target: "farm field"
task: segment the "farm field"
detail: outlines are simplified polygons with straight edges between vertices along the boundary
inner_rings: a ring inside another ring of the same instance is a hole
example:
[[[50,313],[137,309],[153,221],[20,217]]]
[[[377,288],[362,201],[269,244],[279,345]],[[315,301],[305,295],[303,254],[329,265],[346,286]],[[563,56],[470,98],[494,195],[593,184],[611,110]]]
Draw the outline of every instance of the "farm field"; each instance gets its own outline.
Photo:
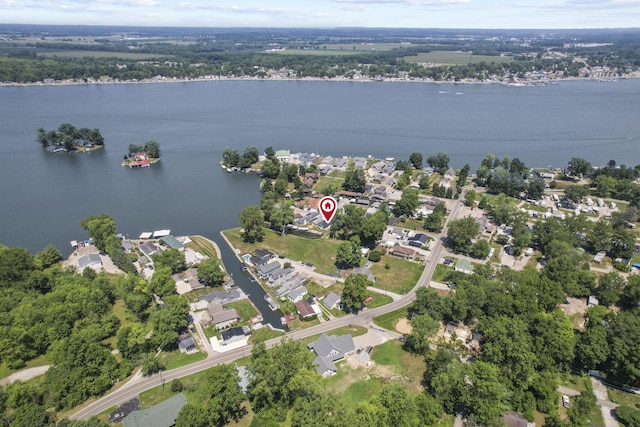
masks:
[[[444,65],[463,65],[471,63],[487,62],[488,63],[494,62],[499,63],[504,63],[512,61],[512,58],[508,56],[503,57],[501,56],[473,55],[469,52],[451,51],[432,51],[434,52],[421,53],[416,56],[412,56],[404,57],[404,60],[410,62],[419,62],[434,63]]]

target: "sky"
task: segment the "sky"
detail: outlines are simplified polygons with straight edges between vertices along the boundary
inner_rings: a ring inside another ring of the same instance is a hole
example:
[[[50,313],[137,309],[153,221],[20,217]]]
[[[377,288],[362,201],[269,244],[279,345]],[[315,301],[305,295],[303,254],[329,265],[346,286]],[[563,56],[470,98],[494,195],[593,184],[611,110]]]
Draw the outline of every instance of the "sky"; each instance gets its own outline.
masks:
[[[640,0],[186,0],[182,1],[164,0],[0,0],[0,23],[160,26],[227,27],[303,27],[308,28],[367,27],[450,28],[493,28],[507,29],[530,28],[607,28],[640,27]]]

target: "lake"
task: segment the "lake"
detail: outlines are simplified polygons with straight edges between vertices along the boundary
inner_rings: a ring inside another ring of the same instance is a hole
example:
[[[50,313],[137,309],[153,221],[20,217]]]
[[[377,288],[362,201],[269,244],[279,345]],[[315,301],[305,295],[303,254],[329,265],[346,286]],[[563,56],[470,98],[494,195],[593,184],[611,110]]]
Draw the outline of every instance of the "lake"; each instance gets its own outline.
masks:
[[[66,255],[70,253],[69,241],[88,237],[79,220],[93,214],[110,213],[116,220],[120,231],[133,238],[142,232],[168,228],[176,235],[201,234],[222,243],[218,231],[240,225],[238,215],[243,207],[259,203],[258,179],[252,174],[227,174],[218,164],[226,146],[242,150],[247,146],[317,153],[334,156],[370,155],[381,158],[407,159],[412,152],[421,152],[425,158],[439,150],[448,153],[455,168],[469,163],[473,172],[487,153],[520,158],[529,166],[564,167],[571,157],[582,157],[599,166],[611,159],[630,165],[640,164],[640,79],[612,82],[571,81],[544,87],[509,87],[498,85],[470,85],[411,83],[363,83],[308,81],[223,81],[195,83],[0,87],[0,244],[25,247],[35,253],[52,243]],[[106,149],[82,154],[47,153],[34,141],[37,128],[55,129],[63,122],[80,127],[99,128],[105,139]],[[164,157],[149,169],[130,169],[119,166],[130,143],[143,143],[153,138],[159,141]]]

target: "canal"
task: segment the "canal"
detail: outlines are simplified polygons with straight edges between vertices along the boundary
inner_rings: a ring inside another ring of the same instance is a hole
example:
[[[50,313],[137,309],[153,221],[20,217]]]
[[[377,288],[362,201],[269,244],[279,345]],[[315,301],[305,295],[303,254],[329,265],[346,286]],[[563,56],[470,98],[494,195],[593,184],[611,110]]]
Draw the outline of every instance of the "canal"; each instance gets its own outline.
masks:
[[[247,294],[253,303],[260,311],[264,319],[263,323],[267,323],[278,329],[282,329],[286,330],[286,326],[282,325],[281,318],[283,315],[280,310],[272,311],[265,299],[266,292],[257,281],[250,281],[250,272],[241,270],[245,265],[222,237],[217,237],[216,240],[221,252],[222,260],[227,271],[232,277],[236,285],[246,294]]]

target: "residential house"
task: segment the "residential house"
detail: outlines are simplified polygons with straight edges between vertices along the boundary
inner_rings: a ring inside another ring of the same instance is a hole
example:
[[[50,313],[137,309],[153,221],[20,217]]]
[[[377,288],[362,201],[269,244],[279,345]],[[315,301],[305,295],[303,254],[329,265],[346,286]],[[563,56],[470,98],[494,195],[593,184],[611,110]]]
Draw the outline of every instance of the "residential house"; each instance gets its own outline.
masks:
[[[143,242],[138,245],[140,250],[150,262],[152,260],[151,256],[155,253],[161,252],[161,248],[159,246],[152,242]]]
[[[226,309],[220,304],[213,303],[209,304],[207,310],[211,318],[211,325],[217,330],[225,329],[234,324],[238,322],[241,318],[239,312],[234,308]]]
[[[196,352],[199,350],[198,349],[192,336],[188,336],[179,340],[178,346],[181,353],[191,354]]]
[[[275,153],[275,157],[281,162],[288,162],[291,154],[290,151],[291,150],[277,150]]]
[[[306,300],[303,300],[296,303],[295,304],[296,309],[301,318],[306,319],[311,318],[318,315],[310,302]]]
[[[323,303],[327,308],[332,309],[336,308],[340,303],[341,301],[341,294],[337,294],[333,292],[329,292],[325,298],[324,297]]]
[[[392,248],[391,255],[392,255],[408,260],[412,259],[415,255],[415,250],[413,249],[397,245]]]
[[[264,279],[268,277],[270,273],[277,269],[281,269],[281,265],[279,261],[275,260],[273,260],[268,263],[258,267],[258,273],[260,277]]]
[[[507,427],[535,427],[537,423],[533,422],[528,422],[527,420],[523,415],[512,410],[509,410],[506,415],[503,416],[502,419],[504,423]]]
[[[172,235],[168,235],[161,238],[161,242],[171,249],[175,249],[180,251],[181,252],[185,251],[184,250],[184,245],[179,241]]]
[[[123,240],[121,243],[121,247],[123,248],[126,253],[128,253],[132,252],[134,248],[132,243],[131,242],[127,240]]]
[[[313,362],[318,373],[325,377],[336,374],[337,370],[335,363],[343,359],[347,355],[353,353],[355,349],[355,345],[351,334],[340,336],[329,336],[322,334],[316,341],[308,344],[308,348],[316,353],[317,356]]]
[[[98,268],[102,266],[102,262],[101,258],[99,254],[86,254],[78,258],[78,266],[80,271],[83,271],[86,267],[93,268]]]
[[[250,329],[247,327],[236,327],[223,331],[221,334],[224,346],[225,345],[246,339],[245,337],[250,334]]]
[[[365,158],[361,157],[356,157],[352,159],[353,161],[354,167],[364,169],[367,165],[367,161]]]
[[[199,299],[201,301],[206,301],[211,304],[226,304],[232,302],[238,301],[242,299],[247,298],[239,290],[235,289],[224,291],[216,291],[200,296]]]
[[[456,173],[454,169],[453,168],[449,168],[444,174],[444,178],[447,180],[451,181],[456,178]]]
[[[408,244],[412,246],[421,248],[427,244],[429,240],[429,238],[426,234],[422,233],[417,233],[412,236],[408,238]]]
[[[257,268],[258,268],[266,264],[276,256],[269,251],[260,249],[254,250],[254,255],[250,257],[249,261]]]
[[[180,393],[147,409],[136,410],[132,412],[122,420],[123,427],[171,427],[175,425],[179,412],[188,403],[183,393]]]
[[[464,259],[458,259],[454,267],[454,270],[466,274],[473,274],[474,270],[473,265],[468,260]]]
[[[191,291],[197,289],[204,288],[205,285],[198,279],[197,268],[190,268],[186,270],[186,271],[172,275],[172,277],[176,284],[176,289],[179,294],[183,294]]]
[[[291,302],[296,303],[302,300],[304,297],[308,292],[308,290],[303,286],[299,286],[289,292],[287,297]]]

